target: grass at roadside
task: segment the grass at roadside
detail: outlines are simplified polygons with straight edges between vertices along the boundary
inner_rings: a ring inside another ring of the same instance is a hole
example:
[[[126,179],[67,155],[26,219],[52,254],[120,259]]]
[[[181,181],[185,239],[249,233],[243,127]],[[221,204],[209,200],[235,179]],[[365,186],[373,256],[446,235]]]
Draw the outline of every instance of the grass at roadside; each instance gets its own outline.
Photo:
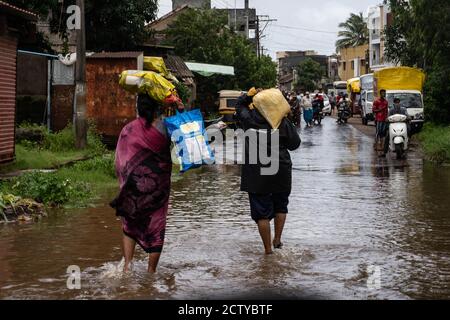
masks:
[[[96,132],[95,126],[91,124],[88,134],[88,148],[84,150],[75,150],[75,137],[72,126],[70,126],[58,133],[49,133],[45,127],[34,125],[24,125],[18,128],[18,131],[23,132],[21,137],[19,137],[16,146],[16,160],[10,164],[0,166],[0,173],[5,173],[30,169],[48,169],[58,167],[65,163],[102,154],[107,151]]]
[[[63,168],[53,173],[46,173],[36,172],[30,173],[8,180],[0,181],[0,193],[7,194],[12,194],[19,197],[32,199],[48,206],[81,207],[91,204],[101,195],[104,190],[118,187],[117,179],[114,170],[114,157],[113,153],[109,153],[102,156],[98,156],[92,159],[76,163],[72,166]]]
[[[419,135],[419,139],[426,157],[430,160],[434,162],[441,163],[450,163],[450,126],[439,126],[431,123],[427,123],[424,127],[422,131]]]

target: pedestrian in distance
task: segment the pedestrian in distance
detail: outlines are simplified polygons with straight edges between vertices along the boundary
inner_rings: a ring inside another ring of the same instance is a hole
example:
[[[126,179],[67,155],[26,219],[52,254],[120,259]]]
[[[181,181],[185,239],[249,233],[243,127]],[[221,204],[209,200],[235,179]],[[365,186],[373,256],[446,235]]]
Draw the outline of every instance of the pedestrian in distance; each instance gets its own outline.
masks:
[[[301,105],[303,111],[303,115],[305,123],[306,123],[307,127],[312,127],[313,125],[313,108],[312,99],[309,92],[306,92],[304,97],[302,98]]]

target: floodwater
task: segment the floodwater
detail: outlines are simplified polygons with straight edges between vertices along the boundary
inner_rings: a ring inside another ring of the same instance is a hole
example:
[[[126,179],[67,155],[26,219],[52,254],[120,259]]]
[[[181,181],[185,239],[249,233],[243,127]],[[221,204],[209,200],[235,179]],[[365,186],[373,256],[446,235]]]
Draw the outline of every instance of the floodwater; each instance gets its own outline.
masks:
[[[371,139],[350,126],[337,126],[332,119],[326,118],[322,127],[302,130],[303,147],[292,153],[294,168],[290,212],[284,236],[285,247],[271,256],[264,256],[256,226],[250,219],[247,195],[239,191],[239,169],[234,166],[214,166],[191,172],[174,180],[165,246],[158,274],[146,274],[146,256],[139,248],[132,273],[124,275],[120,272],[121,252],[121,237],[120,224],[107,204],[115,194],[115,189],[105,193],[104,204],[92,209],[56,211],[36,224],[0,226],[0,299],[198,299],[231,298],[404,299],[450,298],[450,168],[424,164],[419,154],[411,151],[407,160],[379,159],[374,154]],[[75,264],[81,268],[81,290],[67,290],[67,267]]]

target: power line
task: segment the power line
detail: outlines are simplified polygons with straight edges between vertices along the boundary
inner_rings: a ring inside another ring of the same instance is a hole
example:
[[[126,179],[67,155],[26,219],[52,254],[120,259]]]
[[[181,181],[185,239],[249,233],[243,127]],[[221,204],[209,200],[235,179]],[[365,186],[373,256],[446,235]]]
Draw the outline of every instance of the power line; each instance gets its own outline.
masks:
[[[320,30],[310,29],[306,28],[289,26],[283,25],[273,24],[274,27],[289,29],[296,30],[300,30],[304,31],[320,33],[333,34],[337,35],[338,33],[339,32],[334,32],[330,31]]]

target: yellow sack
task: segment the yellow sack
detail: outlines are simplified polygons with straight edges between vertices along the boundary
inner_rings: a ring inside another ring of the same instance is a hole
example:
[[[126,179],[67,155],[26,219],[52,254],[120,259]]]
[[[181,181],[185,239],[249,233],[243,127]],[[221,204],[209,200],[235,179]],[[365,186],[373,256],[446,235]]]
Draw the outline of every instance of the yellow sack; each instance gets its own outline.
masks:
[[[374,85],[375,95],[378,95],[380,90],[413,90],[422,91],[426,76],[422,70],[414,68],[406,67],[390,67],[388,68],[381,69],[374,72]]]
[[[124,89],[132,93],[147,94],[154,99],[159,102],[163,102],[169,96],[176,93],[175,86],[169,81],[159,74],[151,71],[140,71],[128,70],[123,72],[120,76],[119,83]]]
[[[168,70],[166,66],[163,58],[159,57],[154,57],[146,56],[148,57],[144,57],[144,70],[147,71],[152,71],[160,74],[168,80],[178,82],[178,81],[175,76],[171,74]]]
[[[279,89],[269,89],[260,92],[253,97],[253,103],[256,108],[261,114],[269,123],[273,129],[278,129],[283,119],[290,113],[291,109],[288,103]]]

